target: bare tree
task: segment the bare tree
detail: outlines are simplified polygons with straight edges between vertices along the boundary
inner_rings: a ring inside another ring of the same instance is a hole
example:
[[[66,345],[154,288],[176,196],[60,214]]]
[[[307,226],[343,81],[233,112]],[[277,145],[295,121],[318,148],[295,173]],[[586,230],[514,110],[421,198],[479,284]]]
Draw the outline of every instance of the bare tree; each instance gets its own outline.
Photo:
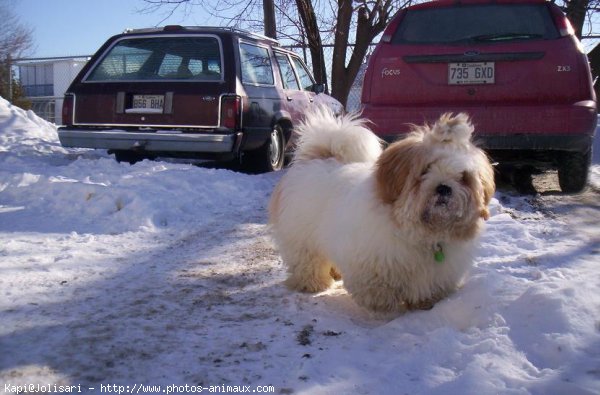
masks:
[[[311,54],[313,69],[313,73],[318,83],[327,83],[327,72],[320,30],[315,11],[311,0],[296,0],[297,10],[302,22],[303,31]]]
[[[0,18],[3,22],[0,31],[0,59],[5,59],[9,57],[16,58],[21,56],[32,47],[33,43],[32,38],[32,30],[21,23],[18,17],[8,9],[5,4],[0,3]]]
[[[409,5],[413,0],[406,0],[401,2],[389,0],[377,0],[373,1],[365,0],[354,1],[350,0],[338,0],[337,21],[335,29],[334,48],[332,67],[332,95],[345,105],[347,100],[350,89],[366,56],[371,43],[385,28],[396,11]],[[349,51],[350,35],[354,24],[354,43],[349,62],[346,55]]]
[[[277,16],[277,33],[279,37],[294,44],[306,45],[310,51],[313,73],[318,83],[326,83],[328,79],[327,64],[324,52],[324,37],[328,37],[333,43],[333,56],[331,76],[331,94],[345,104],[352,84],[367,53],[370,44],[375,37],[382,32],[392,16],[399,8],[411,2],[411,0],[330,0],[319,3],[319,0],[276,0],[274,4]],[[144,0],[148,5],[146,12],[153,12],[163,7],[167,9],[167,14],[172,15],[179,7],[200,6],[211,16],[220,18],[227,26],[244,26],[252,29],[263,28],[267,19],[260,13],[268,0],[226,0],[201,2],[196,0]],[[315,5],[322,8],[315,11]]]
[[[18,17],[13,13],[9,9],[4,3],[0,3],[0,18],[3,22],[2,30],[0,28],[0,95],[13,103],[21,92],[15,81],[12,71],[12,59],[23,56],[33,46],[32,34],[32,30],[21,23]]]
[[[221,18],[228,26],[241,26],[256,30],[264,28],[266,19],[263,14],[264,1],[273,1],[276,13],[278,37],[289,42],[308,46],[311,56],[313,73],[318,83],[325,83],[329,80],[323,47],[333,44],[333,53],[331,67],[331,94],[345,105],[351,87],[368,52],[369,46],[376,37],[383,32],[386,26],[397,11],[411,4],[423,0],[204,0],[143,0],[155,10],[162,7],[170,8],[171,14],[179,7],[200,6],[213,17]],[[563,7],[573,25],[577,35],[582,38],[585,20],[590,21],[600,5],[600,0],[553,0]]]
[[[193,7],[201,7],[211,15],[227,21],[227,25],[231,25],[238,26],[243,24],[242,18],[254,17],[254,12],[258,7],[259,1],[262,6],[262,18],[257,19],[262,21],[264,26],[264,34],[268,37],[277,38],[277,30],[274,0],[252,0],[248,1],[228,0],[214,2],[198,0],[145,0],[146,6],[139,11],[145,13],[153,13],[161,10],[165,10],[163,19],[157,24],[162,24],[174,15],[176,11],[181,10],[186,14],[190,13]],[[228,13],[234,15],[233,17],[227,17]]]
[[[565,0],[565,12],[573,27],[575,31],[576,36],[581,40],[583,33],[583,26],[584,26],[590,2],[590,0]]]

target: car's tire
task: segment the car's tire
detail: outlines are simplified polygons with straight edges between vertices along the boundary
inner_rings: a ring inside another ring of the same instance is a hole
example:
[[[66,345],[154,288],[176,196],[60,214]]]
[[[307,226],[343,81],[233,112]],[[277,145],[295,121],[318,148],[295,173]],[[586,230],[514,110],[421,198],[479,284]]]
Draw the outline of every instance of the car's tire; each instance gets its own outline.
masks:
[[[533,177],[534,169],[529,166],[523,166],[521,167],[515,168],[511,176],[511,180],[514,187],[519,194],[526,195],[535,195],[537,192],[533,184]]]
[[[134,151],[124,150],[115,150],[111,152],[115,155],[115,159],[119,162],[125,162],[130,164],[134,164],[137,162],[142,161],[146,157],[141,154]]]
[[[585,187],[587,183],[589,171],[591,164],[592,152],[590,148],[587,152],[565,152],[561,155],[558,170],[558,176],[559,184],[563,193],[577,193],[582,191]]]
[[[251,151],[245,153],[242,163],[245,170],[254,173],[262,173],[281,170],[284,166],[285,160],[285,137],[283,128],[278,124],[273,127],[269,138],[261,148]]]

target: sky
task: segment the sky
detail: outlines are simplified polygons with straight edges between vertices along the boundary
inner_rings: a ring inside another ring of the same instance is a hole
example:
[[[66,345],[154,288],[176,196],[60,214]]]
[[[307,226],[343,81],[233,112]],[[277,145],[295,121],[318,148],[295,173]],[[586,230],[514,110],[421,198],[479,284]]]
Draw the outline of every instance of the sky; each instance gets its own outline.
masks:
[[[111,36],[122,32],[128,28],[143,28],[169,24],[196,25],[218,24],[203,10],[199,7],[195,7],[187,14],[181,10],[162,23],[166,10],[152,13],[144,13],[140,12],[147,4],[142,0],[0,0],[0,4],[6,4],[20,19],[22,23],[33,29],[34,46],[28,57],[45,57],[91,55]]]

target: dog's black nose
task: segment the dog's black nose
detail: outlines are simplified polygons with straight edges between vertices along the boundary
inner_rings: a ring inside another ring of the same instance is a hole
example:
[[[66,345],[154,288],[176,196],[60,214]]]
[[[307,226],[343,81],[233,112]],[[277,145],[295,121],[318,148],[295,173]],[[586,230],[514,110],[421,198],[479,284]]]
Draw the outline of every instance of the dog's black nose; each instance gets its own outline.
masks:
[[[436,193],[441,196],[450,196],[452,193],[452,189],[448,186],[443,184],[439,184],[436,189]]]

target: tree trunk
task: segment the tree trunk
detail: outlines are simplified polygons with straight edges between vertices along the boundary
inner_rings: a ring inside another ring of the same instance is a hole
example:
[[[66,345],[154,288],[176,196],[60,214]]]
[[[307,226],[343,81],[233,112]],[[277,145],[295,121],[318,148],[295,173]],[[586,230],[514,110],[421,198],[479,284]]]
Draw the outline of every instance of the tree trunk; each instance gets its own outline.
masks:
[[[575,31],[576,36],[581,40],[583,27],[585,20],[586,13],[589,5],[589,0],[571,0],[567,2],[566,14],[572,25]]]
[[[353,13],[352,4],[352,0],[338,0],[338,9],[337,20],[334,37],[334,47],[332,63],[332,72],[331,76],[332,84],[332,89],[331,94],[345,106],[346,104],[349,91],[349,86],[352,82],[348,83],[349,78],[346,67],[346,56],[348,48],[350,27]]]
[[[317,83],[327,83],[327,74],[323,49],[321,38],[316,16],[314,10],[311,0],[296,0],[296,4],[307,36],[308,45],[310,50],[313,67],[313,73]]]
[[[355,43],[350,60],[346,63],[346,52],[347,54],[349,28],[353,12],[351,0],[338,0],[338,12],[336,29],[332,77],[332,96],[346,106],[350,91],[368,51],[369,45],[376,36],[384,30],[390,18],[390,0],[378,0],[371,4],[373,8],[370,12],[365,4],[359,8],[357,16],[357,23],[354,42]]]

